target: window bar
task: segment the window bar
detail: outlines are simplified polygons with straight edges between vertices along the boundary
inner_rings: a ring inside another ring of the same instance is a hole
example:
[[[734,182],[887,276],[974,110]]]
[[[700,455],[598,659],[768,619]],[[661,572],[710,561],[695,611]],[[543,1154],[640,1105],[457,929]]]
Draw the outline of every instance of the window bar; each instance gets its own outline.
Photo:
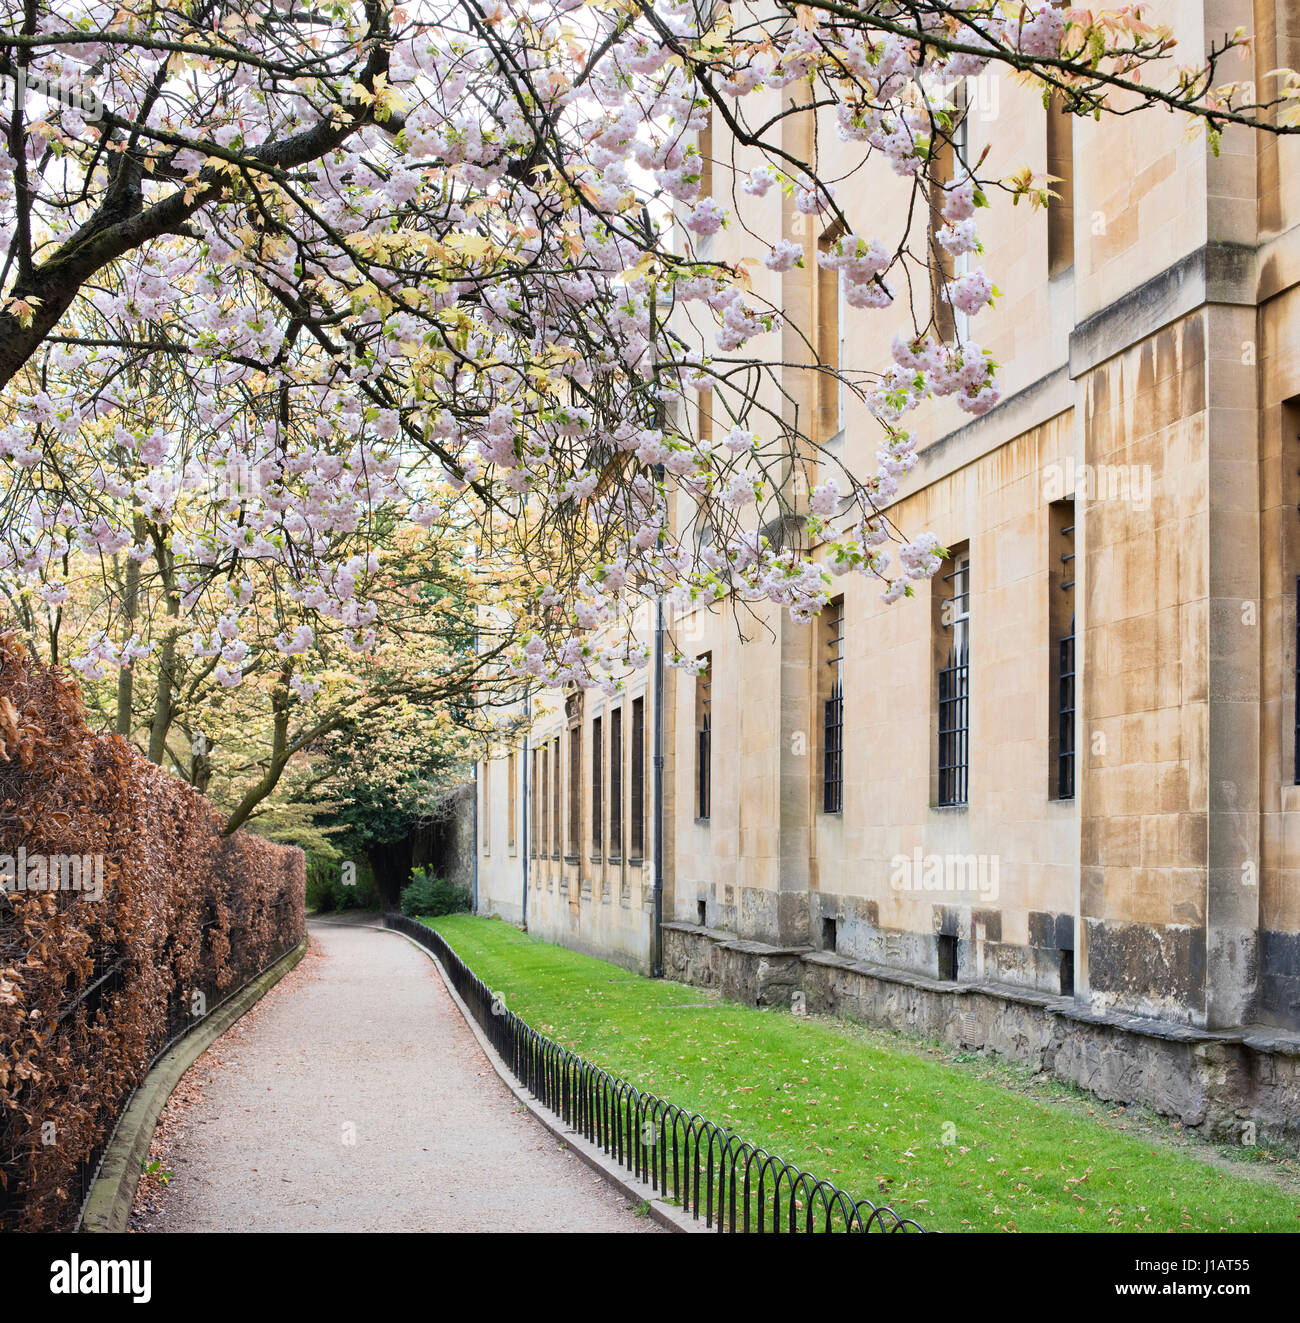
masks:
[[[561,738],[557,735],[553,741],[552,764],[552,795],[551,850],[553,859],[557,860],[561,857],[563,828],[562,806],[561,759]]]
[[[592,764],[592,800],[591,823],[592,832],[591,849],[594,857],[598,857],[602,854],[603,834],[603,801],[604,797],[603,776],[603,727],[601,718],[596,718],[592,723],[592,744],[591,748]]]
[[[837,608],[834,619],[829,622],[831,631],[827,646],[831,654],[826,663],[833,668],[833,677],[829,696],[824,703],[823,782],[823,811],[827,813],[841,813],[843,809],[843,636],[844,620],[842,605]]]
[[[541,804],[540,825],[540,857],[545,858],[550,852],[550,763],[551,761],[549,739],[541,752],[541,769],[540,792]]]
[[[1074,731],[1075,723],[1074,619],[1072,615],[1068,634],[1059,641],[1058,670],[1058,776],[1057,798],[1062,799],[1074,798],[1075,764]]]
[[[638,696],[632,703],[630,790],[629,858],[640,861],[643,857],[644,851],[644,700]]]
[[[565,848],[566,857],[575,859],[579,856],[581,848],[581,838],[580,825],[582,763],[581,754],[581,728],[579,724],[569,729],[569,810],[568,837]]]
[[[832,686],[831,695],[825,702],[825,727],[823,793],[823,811],[829,813],[841,813],[843,805],[843,770],[842,755],[843,733],[843,685],[839,679]]]
[[[1057,798],[1064,800],[1073,799],[1075,792],[1075,677],[1075,617],[1072,611],[1068,631],[1058,642],[1057,673],[1058,677],[1057,726],[1058,765],[1057,770]],[[1072,564],[1075,558],[1073,547],[1074,524],[1062,529],[1062,535],[1069,539],[1070,550],[1060,556],[1066,573],[1073,573]],[[1069,578],[1062,582],[1061,589],[1066,592],[1072,591],[1076,580]]]
[[[707,820],[710,816],[709,792],[710,788],[710,717],[706,714],[701,728],[698,733],[699,753],[698,819]]]
[[[968,769],[968,651],[964,646],[957,650],[950,650],[946,665],[939,674],[939,805],[964,805],[967,801]]]
[[[611,859],[620,859],[622,855],[623,775],[622,708],[612,710],[610,736],[610,788],[609,827],[610,837],[609,852]]]
[[[970,562],[964,557],[952,572],[944,576],[945,581],[953,581],[953,594],[949,601],[954,608],[952,625],[954,644],[949,650],[946,665],[939,670],[938,805],[943,806],[959,806],[968,803],[969,737],[969,653],[967,637]]]
[[[1293,696],[1294,702],[1293,740],[1294,752],[1294,783],[1300,785],[1300,576],[1296,578],[1296,600],[1297,604],[1296,627],[1296,652]],[[1295,508],[1300,512],[1300,502]]]
[[[704,821],[710,818],[711,802],[711,670],[705,673],[708,678],[701,677],[697,682],[702,684],[701,724],[698,733],[698,756],[697,819]]]
[[[1297,604],[1296,639],[1295,706],[1294,733],[1295,753],[1295,783],[1300,785],[1300,576],[1297,576],[1296,584]]]

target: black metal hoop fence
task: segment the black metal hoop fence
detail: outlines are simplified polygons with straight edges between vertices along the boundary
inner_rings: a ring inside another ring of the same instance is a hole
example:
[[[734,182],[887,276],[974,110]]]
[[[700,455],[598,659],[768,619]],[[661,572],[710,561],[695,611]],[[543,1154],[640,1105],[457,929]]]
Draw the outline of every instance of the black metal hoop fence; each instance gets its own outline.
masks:
[[[437,955],[455,989],[514,1076],[542,1104],[640,1180],[719,1232],[924,1232],[924,1227],[886,1207],[859,1200],[698,1115],[641,1090],[573,1053],[531,1027],[510,1010],[460,958],[439,933],[414,919],[392,913],[384,915],[385,925],[408,936]]]

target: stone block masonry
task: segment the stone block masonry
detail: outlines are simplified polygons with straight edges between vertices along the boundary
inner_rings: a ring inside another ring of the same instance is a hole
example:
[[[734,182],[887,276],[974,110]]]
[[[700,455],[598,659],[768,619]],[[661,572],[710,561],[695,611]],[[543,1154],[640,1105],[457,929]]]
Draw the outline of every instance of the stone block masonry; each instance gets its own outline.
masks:
[[[809,947],[776,947],[691,923],[671,922],[664,925],[665,974],[676,981],[718,989],[726,997],[749,1005],[787,1007],[799,991],[809,1012],[832,1015],[958,1048],[987,1051],[1037,1068],[1109,1102],[1142,1103],[1206,1139],[1221,1143],[1269,1142],[1300,1151],[1300,1035],[1277,1031],[1206,1030],[1158,1020],[1087,1009],[1072,998],[989,984],[954,983],[902,972]]]

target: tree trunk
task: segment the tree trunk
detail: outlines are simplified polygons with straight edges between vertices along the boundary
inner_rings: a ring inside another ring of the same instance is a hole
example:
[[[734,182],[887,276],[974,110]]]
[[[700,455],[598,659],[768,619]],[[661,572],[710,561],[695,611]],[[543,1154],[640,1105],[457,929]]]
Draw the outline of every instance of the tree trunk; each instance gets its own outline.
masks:
[[[280,673],[279,682],[272,692],[273,731],[271,749],[266,773],[246,794],[228,818],[223,831],[223,835],[230,835],[244,823],[258,804],[273,792],[290,757],[288,746],[289,708],[288,684],[292,671],[291,663],[286,662]]]
[[[129,738],[132,730],[132,714],[134,666],[126,666],[118,672],[117,713],[115,730],[118,735]],[[139,564],[133,557],[127,556],[125,568],[125,586],[122,609],[128,637],[133,632],[138,610],[140,571]],[[136,515],[137,542],[140,520]]]
[[[175,660],[177,632],[173,626],[168,632],[163,641],[159,659],[154,711],[151,723],[148,755],[149,761],[159,765],[163,763],[166,752],[166,742],[176,710],[173,701],[175,686]]]

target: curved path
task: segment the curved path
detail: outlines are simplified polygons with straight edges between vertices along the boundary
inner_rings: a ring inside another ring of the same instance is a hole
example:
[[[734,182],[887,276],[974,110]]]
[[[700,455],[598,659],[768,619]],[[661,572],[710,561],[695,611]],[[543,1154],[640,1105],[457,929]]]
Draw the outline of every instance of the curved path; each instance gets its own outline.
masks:
[[[520,1108],[485,1058],[428,957],[399,935],[365,926],[313,921],[311,954],[191,1068],[169,1108],[156,1150],[173,1173],[157,1214],[137,1213],[136,1229],[165,1231],[658,1231]]]

